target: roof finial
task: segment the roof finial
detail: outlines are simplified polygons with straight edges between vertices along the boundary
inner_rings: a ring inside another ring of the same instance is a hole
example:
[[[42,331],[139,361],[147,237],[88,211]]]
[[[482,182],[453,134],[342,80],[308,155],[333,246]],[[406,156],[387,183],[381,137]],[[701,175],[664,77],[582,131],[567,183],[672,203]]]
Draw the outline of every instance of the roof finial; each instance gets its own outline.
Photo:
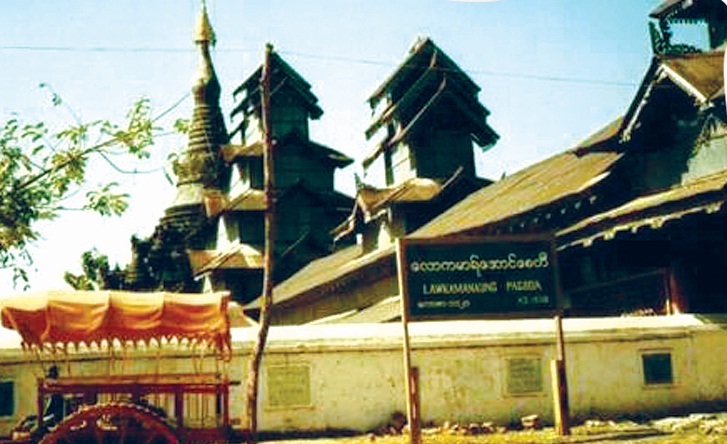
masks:
[[[216,39],[215,34],[208,17],[207,10],[206,0],[201,0],[201,9],[195,29],[195,43],[207,43],[213,46],[216,44]]]

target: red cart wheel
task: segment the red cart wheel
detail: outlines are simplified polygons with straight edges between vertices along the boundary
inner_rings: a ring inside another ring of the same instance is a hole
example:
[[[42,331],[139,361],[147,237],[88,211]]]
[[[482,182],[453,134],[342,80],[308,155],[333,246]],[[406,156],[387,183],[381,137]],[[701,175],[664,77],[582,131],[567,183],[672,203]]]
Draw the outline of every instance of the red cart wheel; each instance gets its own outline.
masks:
[[[78,411],[65,418],[51,431],[42,438],[40,444],[172,444],[180,444],[173,431],[160,416],[141,406],[133,404],[115,403],[108,403],[83,407]]]

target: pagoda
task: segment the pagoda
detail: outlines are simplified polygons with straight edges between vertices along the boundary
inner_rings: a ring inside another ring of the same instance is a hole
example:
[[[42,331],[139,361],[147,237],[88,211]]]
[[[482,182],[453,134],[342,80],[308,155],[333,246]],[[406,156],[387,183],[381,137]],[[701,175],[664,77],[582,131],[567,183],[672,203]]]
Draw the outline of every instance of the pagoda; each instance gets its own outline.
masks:
[[[151,237],[147,239],[132,238],[132,262],[126,272],[124,287],[136,290],[151,290],[162,289],[174,291],[196,292],[201,290],[201,284],[193,278],[188,251],[214,248],[216,240],[216,225],[208,210],[209,202],[225,191],[229,178],[229,168],[222,159],[221,148],[229,141],[223,115],[219,103],[221,88],[211,60],[210,47],[216,42],[213,32],[204,3],[196,24],[194,37],[198,55],[198,74],[192,89],[194,106],[189,129],[187,146],[172,167],[177,178],[175,198],[164,214]]]

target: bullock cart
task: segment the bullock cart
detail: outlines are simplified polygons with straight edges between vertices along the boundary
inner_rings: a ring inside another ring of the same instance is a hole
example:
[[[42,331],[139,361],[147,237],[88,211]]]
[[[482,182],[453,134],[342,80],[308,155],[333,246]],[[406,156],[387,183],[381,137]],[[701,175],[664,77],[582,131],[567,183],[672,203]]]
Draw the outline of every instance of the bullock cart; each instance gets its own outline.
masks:
[[[229,406],[231,386],[238,383],[229,379],[230,339],[229,320],[227,315],[228,295],[223,293],[200,294],[107,292],[46,292],[2,301],[2,324],[19,332],[29,359],[36,359],[44,368],[45,376],[37,379],[37,414],[28,417],[14,439],[20,442],[48,444],[85,443],[194,443],[229,442],[231,437]],[[202,351],[213,371],[202,371],[191,363]],[[157,366],[134,362],[143,353],[157,356]],[[84,359],[76,359],[80,356],[96,356],[96,371],[90,370]],[[109,364],[117,355],[124,355],[131,362],[115,367]],[[107,372],[97,372],[104,362]],[[170,372],[166,367],[184,369]]]

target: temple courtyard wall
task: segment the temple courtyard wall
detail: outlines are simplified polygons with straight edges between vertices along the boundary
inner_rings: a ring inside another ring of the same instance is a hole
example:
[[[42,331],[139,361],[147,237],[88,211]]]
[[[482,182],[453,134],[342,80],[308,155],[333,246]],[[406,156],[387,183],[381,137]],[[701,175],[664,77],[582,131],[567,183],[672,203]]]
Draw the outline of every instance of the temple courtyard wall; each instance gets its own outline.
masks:
[[[674,315],[670,316],[565,319],[563,323],[570,411],[577,418],[654,415],[718,407],[727,399],[727,316]],[[367,431],[387,423],[394,411],[406,412],[402,325],[396,324],[351,324],[272,327],[261,369],[259,416],[259,430],[273,432],[341,430]],[[410,324],[413,366],[418,367],[422,421],[441,425],[446,421],[462,423],[492,421],[503,426],[519,422],[521,417],[537,413],[546,423],[554,421],[550,363],[556,357],[555,322],[551,319],[426,322]],[[52,361],[58,364],[62,374],[83,375],[116,373],[227,372],[232,379],[244,382],[248,357],[256,334],[255,328],[232,328],[233,358],[227,365],[214,358],[208,349],[168,344],[164,347],[118,348],[112,351],[81,347],[60,355],[40,354],[46,366]],[[43,370],[38,357],[21,350],[16,332],[1,330],[0,335],[0,383],[7,397],[0,399],[0,435],[6,435],[19,419],[36,411],[35,383]],[[190,399],[190,413],[196,422],[214,421],[214,406],[202,400]],[[239,424],[244,409],[243,383],[234,387],[230,398],[233,423]],[[164,408],[174,408],[171,399],[150,399]]]

